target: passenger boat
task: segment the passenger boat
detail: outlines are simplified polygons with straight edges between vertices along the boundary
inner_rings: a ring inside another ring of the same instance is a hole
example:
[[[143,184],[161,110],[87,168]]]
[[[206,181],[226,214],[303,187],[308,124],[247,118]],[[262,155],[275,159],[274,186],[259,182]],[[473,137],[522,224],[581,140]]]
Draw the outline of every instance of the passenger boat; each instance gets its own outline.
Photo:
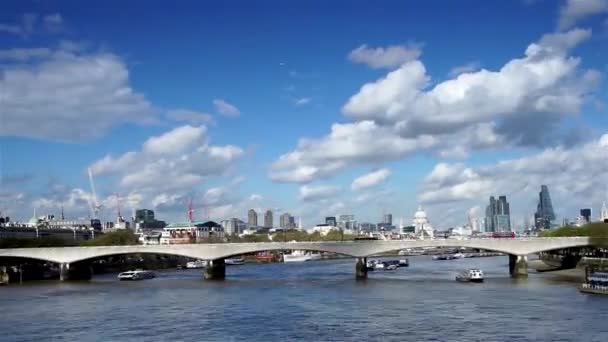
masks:
[[[200,260],[198,260],[187,262],[186,267],[186,268],[191,269],[198,269],[203,268],[207,266],[207,261],[198,259]]]
[[[129,271],[123,272],[118,275],[118,279],[122,281],[127,280],[133,280],[133,281],[137,280],[150,279],[155,277],[156,275],[154,272],[145,270],[135,270],[133,271]]]
[[[283,262],[287,263],[288,262],[301,262],[321,259],[321,255],[320,253],[316,253],[308,252],[300,250],[295,250],[288,254],[284,254],[283,257]]]
[[[456,276],[456,280],[462,282],[483,282],[484,278],[483,271],[478,269],[469,269],[471,270],[461,272],[461,273]]]
[[[586,271],[586,282],[579,286],[579,290],[584,293],[601,294],[608,295],[608,271],[594,271],[590,272]]]
[[[239,258],[229,258],[225,259],[225,265],[242,265],[246,262],[245,261],[243,258],[237,257]]]

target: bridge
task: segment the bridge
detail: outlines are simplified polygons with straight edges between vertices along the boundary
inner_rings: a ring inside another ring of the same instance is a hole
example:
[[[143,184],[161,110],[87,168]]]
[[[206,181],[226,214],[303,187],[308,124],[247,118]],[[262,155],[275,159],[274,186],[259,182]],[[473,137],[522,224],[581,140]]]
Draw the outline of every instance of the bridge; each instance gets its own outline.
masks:
[[[527,276],[527,255],[547,251],[575,247],[591,246],[590,238],[584,237],[563,237],[559,238],[478,239],[455,240],[451,239],[416,240],[401,240],[379,241],[375,240],[353,241],[284,242],[252,243],[183,244],[175,245],[140,245],[118,246],[27,248],[0,249],[0,257],[25,258],[41,260],[61,264],[61,280],[91,278],[90,262],[95,259],[107,256],[129,254],[160,254],[181,256],[210,261],[205,271],[205,279],[225,279],[225,259],[229,257],[262,251],[287,250],[301,250],[336,253],[357,258],[356,269],[356,279],[363,279],[367,277],[366,261],[367,257],[409,248],[436,247],[462,247],[500,252],[509,255],[509,266],[512,277]]]

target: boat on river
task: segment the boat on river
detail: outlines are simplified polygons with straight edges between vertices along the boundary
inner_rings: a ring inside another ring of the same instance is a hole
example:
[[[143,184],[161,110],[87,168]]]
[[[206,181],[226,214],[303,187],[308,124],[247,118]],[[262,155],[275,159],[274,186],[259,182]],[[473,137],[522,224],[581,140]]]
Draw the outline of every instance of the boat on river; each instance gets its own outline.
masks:
[[[225,259],[225,265],[242,265],[246,262],[245,261],[244,259],[240,257],[235,257],[237,258],[229,258]]]
[[[118,275],[118,279],[122,281],[129,280],[135,281],[138,280],[150,279],[155,278],[156,274],[154,272],[146,270],[132,270],[134,271],[129,271],[123,272]]]
[[[321,259],[321,254],[319,253],[315,253],[299,250],[295,250],[291,252],[291,253],[283,255],[283,262],[287,263],[290,262],[301,262]]]
[[[198,269],[203,268],[207,266],[207,261],[198,259],[200,260],[198,260],[187,262],[186,267],[188,269]]]
[[[582,293],[601,294],[608,295],[608,272],[604,271],[594,271],[586,276],[586,282],[579,286],[579,291],[584,292]]]
[[[477,282],[479,283],[484,281],[484,275],[482,270],[478,269],[469,269],[468,271],[464,271],[459,274],[456,276],[456,280],[460,282]]]

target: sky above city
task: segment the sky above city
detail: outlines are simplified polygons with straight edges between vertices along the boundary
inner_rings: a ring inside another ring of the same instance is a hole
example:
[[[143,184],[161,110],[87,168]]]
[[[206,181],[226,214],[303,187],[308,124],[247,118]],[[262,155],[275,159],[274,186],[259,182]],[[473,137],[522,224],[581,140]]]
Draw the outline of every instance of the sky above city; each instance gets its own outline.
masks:
[[[380,222],[383,212],[409,223],[419,204],[424,207],[432,224],[439,229],[465,224],[468,216],[483,217],[489,196],[506,195],[511,205],[512,223],[518,230],[535,211],[541,184],[549,187],[558,220],[577,217],[579,208],[592,208],[594,218],[608,195],[608,127],[606,74],[608,70],[608,0],[434,1],[131,1],[78,2],[74,1],[6,1],[0,3],[0,213],[25,221],[33,215],[64,212],[68,218],[88,217],[93,200],[87,169],[92,171],[102,218],[114,220],[118,201],[128,217],[133,208],[155,209],[159,218],[170,221],[187,219],[187,201],[192,200],[195,218],[219,220],[234,217],[246,219],[248,208],[292,213],[308,227],[324,221],[325,216],[354,214],[359,222]]]

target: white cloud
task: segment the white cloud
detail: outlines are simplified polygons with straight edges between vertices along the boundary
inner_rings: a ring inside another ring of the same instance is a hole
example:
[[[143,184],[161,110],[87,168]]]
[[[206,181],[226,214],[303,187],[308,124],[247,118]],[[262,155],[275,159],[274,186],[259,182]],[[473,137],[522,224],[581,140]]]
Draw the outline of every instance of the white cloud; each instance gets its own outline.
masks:
[[[52,50],[48,48],[11,48],[13,49],[0,50],[0,60],[7,61],[14,61],[25,62],[31,59],[51,56]]]
[[[325,178],[333,175],[351,164],[362,163],[379,162],[398,159],[416,150],[428,148],[434,145],[434,139],[428,136],[422,136],[415,139],[408,139],[400,137],[391,128],[379,126],[370,120],[356,123],[346,124],[334,124],[329,135],[320,139],[301,139],[294,151],[282,155],[271,166],[269,175],[272,180],[282,182],[306,183],[318,178]]]
[[[294,100],[294,104],[297,106],[302,106],[310,103],[311,102],[311,98],[307,97],[303,97],[303,98],[296,99]]]
[[[521,206],[523,202],[531,207],[535,202],[541,184],[549,185],[554,204],[561,208],[570,206],[571,211],[577,206],[584,206],[603,197],[606,190],[605,181],[608,177],[608,134],[604,136],[583,146],[567,149],[563,147],[549,148],[537,154],[516,159],[501,161],[496,164],[472,168],[460,163],[454,164],[439,163],[423,181],[418,198],[422,203],[441,203],[467,201],[484,201],[490,195],[504,194],[513,199],[510,203]]]
[[[529,45],[523,58],[510,60],[499,71],[480,70],[476,72],[461,74],[456,78],[441,82],[429,89],[430,79],[423,64],[419,61],[408,62],[378,81],[366,84],[343,107],[344,114],[356,120],[370,120],[397,127],[401,135],[408,137],[424,134],[437,135],[451,133],[475,124],[495,122],[500,119],[519,116],[524,112],[528,117],[540,114],[552,114],[555,120],[568,113],[577,113],[591,90],[597,85],[599,75],[596,71],[579,72],[580,59],[566,56],[567,50],[591,36],[591,30],[574,29],[569,32],[545,35],[538,42]]]
[[[114,174],[120,176],[120,186],[128,189],[145,190],[153,190],[159,192],[172,190],[174,191],[190,189],[199,184],[208,177],[223,175],[244,153],[243,149],[232,145],[218,146],[210,145],[206,136],[206,129],[203,125],[198,127],[182,126],[159,136],[149,138],[143,145],[141,151],[131,151],[117,157],[108,155],[94,163],[90,166],[94,174]]]
[[[251,194],[249,197],[249,201],[261,201],[263,198],[263,196],[258,194]]]
[[[385,168],[383,168],[369,173],[361,176],[354,179],[351,185],[351,190],[360,190],[369,188],[375,186],[380,183],[386,180],[391,175],[391,171]]]
[[[214,99],[213,102],[217,112],[227,117],[238,117],[240,114],[240,110],[235,106],[222,99]]]
[[[55,50],[47,56],[45,50],[28,49],[19,51],[13,50],[4,51],[5,55],[23,59],[39,57],[23,64],[10,64],[1,66],[0,86],[3,90],[1,102],[3,107],[3,124],[0,128],[0,135],[64,141],[77,141],[100,137],[113,127],[125,123],[145,123],[154,120],[153,110],[142,94],[136,92],[129,86],[129,72],[121,59],[113,54],[105,53],[76,53],[63,50]]]
[[[41,21],[40,15],[36,13],[25,13],[20,17],[18,22],[10,24],[0,23],[0,33],[3,32],[20,36],[25,38],[38,31],[45,30],[51,33],[58,32],[61,28],[63,24],[63,17],[58,13],[50,14],[43,16]]]
[[[365,64],[375,69],[386,68],[393,68],[402,65],[403,63],[418,59],[421,54],[421,51],[419,47],[414,45],[405,46],[401,45],[396,45],[385,47],[371,48],[364,44],[349,52],[348,59],[351,61],[357,63]]]
[[[332,197],[338,194],[340,190],[340,188],[336,186],[325,185],[315,186],[311,186],[305,185],[300,187],[300,200],[305,201],[315,201]]]
[[[473,61],[459,66],[453,67],[450,71],[448,75],[452,78],[454,78],[461,74],[466,73],[470,73],[478,71],[481,67],[480,63],[476,61]]]
[[[586,17],[608,12],[608,0],[567,0],[565,4],[560,9],[560,14],[558,22],[558,27],[561,29],[567,29],[575,25],[577,21],[579,21]]]
[[[214,121],[211,115],[206,113],[199,112],[186,109],[176,109],[172,110],[169,110],[166,115],[168,119],[178,122],[184,122],[189,124],[199,126],[197,125],[210,124],[214,122]]]

